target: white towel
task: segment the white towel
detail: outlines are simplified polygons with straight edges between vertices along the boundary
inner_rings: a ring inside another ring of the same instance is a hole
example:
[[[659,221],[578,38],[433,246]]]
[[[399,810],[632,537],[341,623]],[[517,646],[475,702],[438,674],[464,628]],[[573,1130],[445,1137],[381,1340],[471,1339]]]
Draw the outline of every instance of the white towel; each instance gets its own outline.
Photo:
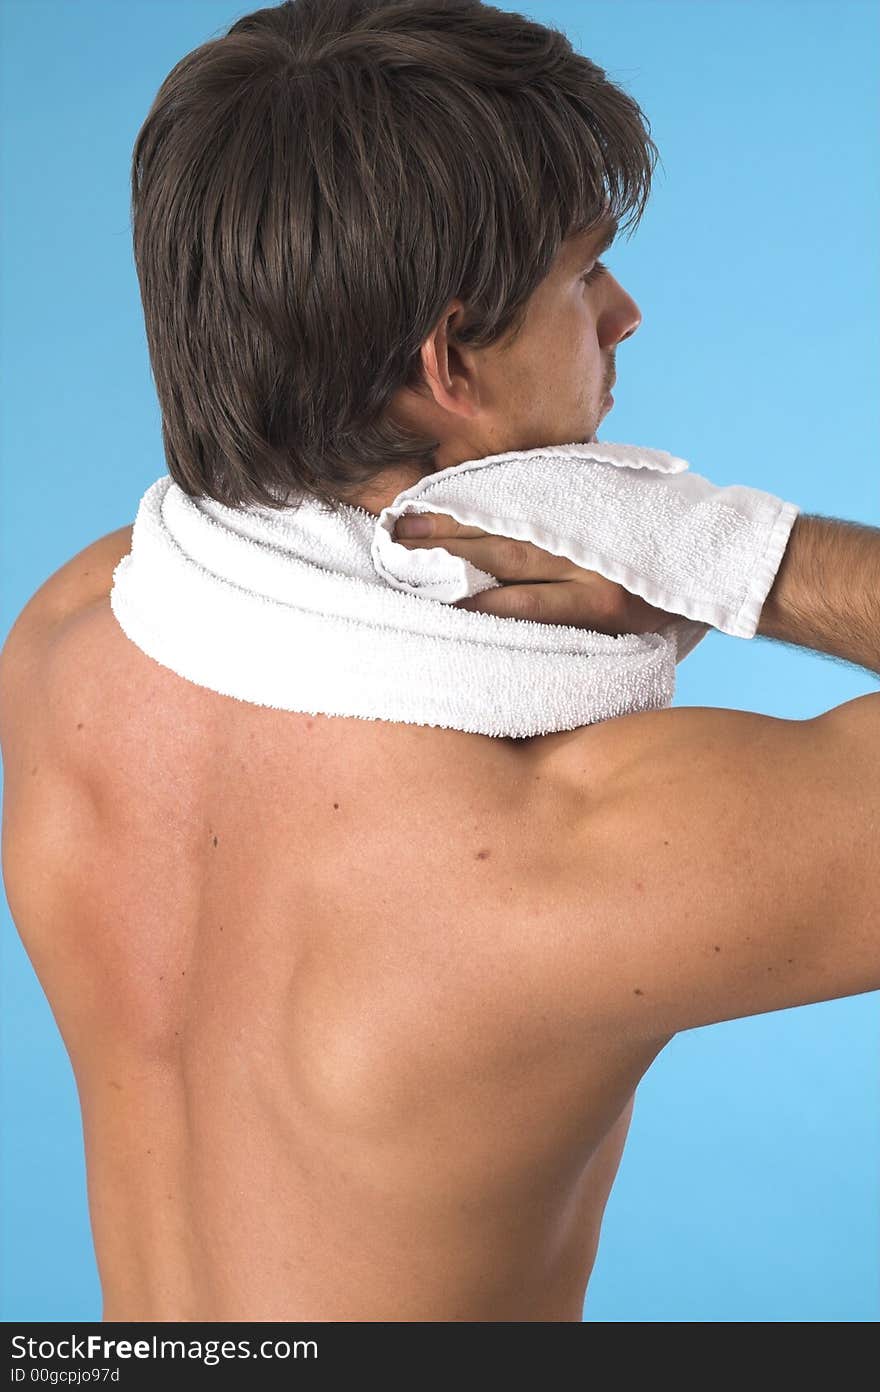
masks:
[[[424,477],[376,515],[344,504],[336,516],[312,498],[291,507],[231,509],[208,499],[188,497],[166,474],[150,486],[139,503],[130,552],[116,567],[110,599],[113,612],[126,635],[151,658],[198,685],[237,699],[284,710],[444,727],[499,737],[544,734],[672,704],[676,665],[713,627],[737,637],[752,637],[800,508],[768,493],[741,485],[718,488],[663,450],[594,442],[549,446],[474,459]],[[493,534],[519,538],[602,575],[677,617],[653,633],[613,636],[570,625],[553,625],[453,608],[454,601],[499,585],[497,579],[439,546],[406,548],[391,535],[399,515],[420,512],[443,513]]]

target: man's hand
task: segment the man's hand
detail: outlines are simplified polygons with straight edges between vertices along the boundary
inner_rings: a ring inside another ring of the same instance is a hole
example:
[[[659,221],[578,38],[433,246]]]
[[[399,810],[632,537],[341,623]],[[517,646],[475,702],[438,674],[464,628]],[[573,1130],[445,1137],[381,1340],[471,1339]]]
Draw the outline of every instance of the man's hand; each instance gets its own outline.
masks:
[[[674,615],[655,607],[597,573],[577,567],[568,558],[556,556],[526,541],[500,536],[460,524],[446,514],[419,514],[419,521],[427,520],[431,532],[418,538],[406,535],[413,515],[398,520],[393,539],[410,548],[438,546],[463,558],[502,581],[502,586],[456,602],[454,607],[542,623],[574,626],[614,636],[660,630]]]

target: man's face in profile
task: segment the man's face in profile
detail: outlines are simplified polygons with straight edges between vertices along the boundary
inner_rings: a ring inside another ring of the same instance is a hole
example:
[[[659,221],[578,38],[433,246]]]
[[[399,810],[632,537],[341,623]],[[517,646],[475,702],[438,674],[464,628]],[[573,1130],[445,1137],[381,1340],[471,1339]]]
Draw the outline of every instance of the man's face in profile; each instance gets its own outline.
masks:
[[[550,271],[532,295],[522,331],[507,350],[496,355],[489,349],[483,366],[487,428],[494,443],[491,452],[593,440],[610,407],[607,398],[616,377],[614,353],[619,342],[634,333],[641,322],[639,307],[598,259],[617,229],[606,221],[591,232],[576,234],[564,243]]]
[[[607,397],[616,378],[615,349],[642,323],[639,308],[610,272],[597,263],[616,233],[616,224],[605,219],[592,230],[566,239],[550,269],[529,300],[520,334],[480,350],[459,346],[455,337],[455,312],[464,308],[460,300],[452,301],[444,318],[421,347],[424,379],[418,390],[402,389],[393,402],[394,415],[403,423],[442,442],[436,452],[436,472],[465,461],[514,450],[528,450],[542,445],[591,442],[610,408]],[[404,468],[383,473],[353,501],[377,515],[399,492],[418,481],[420,472]]]

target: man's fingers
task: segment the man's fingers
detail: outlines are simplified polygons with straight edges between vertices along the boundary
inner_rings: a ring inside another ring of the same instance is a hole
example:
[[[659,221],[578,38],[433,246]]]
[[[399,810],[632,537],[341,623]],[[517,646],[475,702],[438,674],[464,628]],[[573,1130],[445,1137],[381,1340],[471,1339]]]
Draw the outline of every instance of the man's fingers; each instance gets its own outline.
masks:
[[[670,616],[628,592],[623,586],[595,572],[578,567],[565,556],[558,556],[523,540],[501,536],[462,526],[446,516],[432,515],[436,523],[434,536],[413,539],[399,538],[399,544],[409,547],[439,547],[468,560],[473,566],[501,581],[499,586],[456,603],[458,607],[502,617],[581,628],[613,636],[656,631]],[[457,528],[456,534],[450,535],[450,528]]]
[[[583,628],[583,599],[574,594],[578,587],[573,583],[548,582],[547,583],[507,585],[485,591],[456,602],[452,606],[502,617],[551,624],[572,624]]]
[[[610,603],[606,591],[591,602],[584,584],[576,581],[503,585],[453,603],[453,607],[492,614],[498,617],[574,627],[612,636],[657,631],[661,624],[660,620],[669,616],[638,600],[635,608],[625,603],[632,598],[623,592],[624,603]]]
[[[571,575],[575,568],[567,557],[555,556],[525,541],[480,532],[475,529],[461,529],[477,532],[472,539],[460,535],[410,540],[403,537],[398,543],[412,549],[422,546],[447,549],[451,554],[463,557],[476,567],[504,582],[520,583],[526,581],[559,581]]]
[[[397,519],[393,533],[393,539],[402,540],[417,535],[421,538],[440,537],[457,537],[470,539],[491,535],[478,528],[460,523],[447,514],[409,513]],[[411,525],[415,522],[427,525],[428,530],[410,531]]]

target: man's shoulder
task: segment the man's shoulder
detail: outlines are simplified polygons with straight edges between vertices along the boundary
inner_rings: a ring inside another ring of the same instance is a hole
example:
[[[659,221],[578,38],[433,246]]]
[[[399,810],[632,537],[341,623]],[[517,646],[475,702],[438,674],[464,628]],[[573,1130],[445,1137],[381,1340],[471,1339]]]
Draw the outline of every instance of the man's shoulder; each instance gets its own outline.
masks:
[[[132,524],[104,535],[83,548],[51,574],[26,602],[14,621],[0,650],[0,707],[5,708],[27,694],[27,681],[39,673],[42,664],[65,621],[107,596],[111,588],[113,572],[120,559],[130,551]]]
[[[565,972],[574,962],[603,964],[595,979],[614,989],[621,940],[632,932],[649,935],[663,917],[676,914],[684,901],[705,904],[712,891],[706,875],[706,859],[725,852],[725,836],[735,827],[747,841],[749,817],[766,802],[769,774],[762,774],[789,748],[784,739],[794,724],[752,712],[718,707],[680,706],[630,714],[537,741],[525,754],[529,774],[545,788],[546,796],[532,800],[536,836],[552,850],[546,881],[547,902],[555,905],[557,961]],[[595,940],[595,951],[584,954],[587,939]]]
[[[75,703],[87,695],[81,689],[86,672],[70,670],[66,634],[78,621],[108,599],[113,572],[120,559],[130,550],[131,525],[109,533],[86,546],[51,574],[32,595],[16,617],[0,649],[0,746],[6,771],[7,796],[11,795],[12,773],[22,749],[38,746],[43,750],[41,765],[46,771],[52,762],[53,734],[59,705],[64,705],[69,696]]]
[[[668,751],[675,757],[683,757],[686,766],[698,775],[700,771],[687,757],[688,746],[693,740],[714,742],[724,748],[726,741],[734,742],[782,724],[777,718],[735,708],[701,706],[673,706],[659,709],[632,713],[574,730],[546,736],[529,751],[551,776],[568,788],[594,791],[601,788],[614,797],[622,788],[635,789],[642,774],[648,777],[656,768],[658,755]]]
[[[43,582],[26,603],[14,622],[1,651],[5,655],[10,648],[17,649],[20,643],[46,632],[57,622],[83,606],[109,593],[114,568],[131,547],[132,524],[102,536],[82,549],[59,567]]]
[[[735,825],[748,838],[750,817],[769,807],[777,784],[779,762],[798,756],[804,736],[804,724],[742,709],[704,706],[675,706],[627,715],[549,739],[529,754],[561,805],[569,805],[571,829],[562,839],[563,873],[576,883],[580,876],[579,858],[589,845],[593,863],[607,867],[610,900],[618,901],[625,888],[648,882],[634,871],[637,848],[643,867],[657,853],[658,904],[646,889],[637,893],[632,904],[658,910],[663,893],[665,857],[677,853],[675,872],[679,885],[691,884],[694,894],[705,882],[699,857],[692,859],[694,848],[720,846]]]

